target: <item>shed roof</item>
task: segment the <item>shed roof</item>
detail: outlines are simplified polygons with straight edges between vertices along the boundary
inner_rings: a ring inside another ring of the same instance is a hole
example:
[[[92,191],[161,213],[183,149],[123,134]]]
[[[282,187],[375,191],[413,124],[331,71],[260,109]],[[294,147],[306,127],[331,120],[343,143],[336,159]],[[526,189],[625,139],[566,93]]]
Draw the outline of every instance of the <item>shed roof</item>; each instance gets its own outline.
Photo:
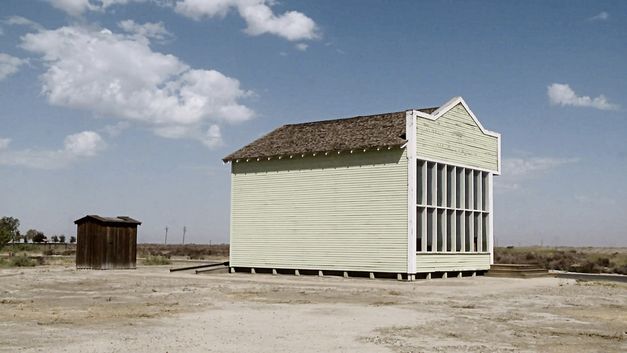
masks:
[[[223,158],[224,162],[240,159],[273,157],[285,155],[368,148],[388,146],[400,146],[408,142],[405,138],[406,111],[363,116],[359,116],[348,118],[283,125],[240,149]],[[433,112],[438,108],[426,108],[417,110],[429,114]]]
[[[118,225],[141,225],[141,222],[130,217],[126,216],[108,217],[104,217],[97,215],[88,215],[79,219],[74,222],[76,224],[83,223],[91,220],[97,223],[105,224]]]

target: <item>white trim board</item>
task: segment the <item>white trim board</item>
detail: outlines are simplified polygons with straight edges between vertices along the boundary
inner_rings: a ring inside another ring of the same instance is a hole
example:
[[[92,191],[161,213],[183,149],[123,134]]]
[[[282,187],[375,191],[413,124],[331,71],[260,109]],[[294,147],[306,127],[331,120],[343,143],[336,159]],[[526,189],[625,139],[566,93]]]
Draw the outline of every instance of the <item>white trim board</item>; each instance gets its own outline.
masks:
[[[451,166],[459,167],[462,168],[475,170],[489,173],[498,174],[497,171],[467,165],[454,163],[449,161],[440,160],[427,157],[424,157],[420,155],[416,155],[416,159],[419,160],[441,164],[445,164]]]
[[[407,215],[408,219],[407,230],[407,274],[416,274],[416,256],[417,216],[416,212],[417,194],[416,195],[417,173],[416,146],[416,138],[415,134],[406,134],[406,157],[408,161],[407,170],[407,181],[408,185],[407,192]],[[410,111],[406,111],[406,131],[415,131],[416,125],[416,116]]]

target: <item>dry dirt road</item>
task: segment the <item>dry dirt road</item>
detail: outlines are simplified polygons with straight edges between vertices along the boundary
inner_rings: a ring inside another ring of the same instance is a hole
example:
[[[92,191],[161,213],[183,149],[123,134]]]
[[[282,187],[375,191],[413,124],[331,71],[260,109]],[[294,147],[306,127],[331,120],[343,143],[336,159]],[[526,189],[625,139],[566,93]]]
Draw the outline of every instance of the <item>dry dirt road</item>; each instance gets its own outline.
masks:
[[[169,273],[166,267],[141,267],[136,270],[116,271],[77,271],[70,267],[52,266],[29,269],[0,269],[0,352],[147,352],[426,352],[627,352],[627,284],[584,282],[551,278],[527,279],[475,278],[424,280],[411,283],[381,280],[234,274],[197,275],[185,273]]]

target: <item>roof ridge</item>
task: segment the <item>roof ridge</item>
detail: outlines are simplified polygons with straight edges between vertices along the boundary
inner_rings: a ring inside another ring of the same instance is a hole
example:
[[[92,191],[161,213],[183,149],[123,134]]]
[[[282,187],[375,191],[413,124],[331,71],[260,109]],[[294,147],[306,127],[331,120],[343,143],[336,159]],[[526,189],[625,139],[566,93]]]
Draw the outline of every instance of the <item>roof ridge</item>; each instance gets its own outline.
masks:
[[[401,111],[391,112],[374,114],[366,115],[361,115],[344,118],[338,118],[328,119],[313,121],[308,121],[300,123],[295,123],[281,125],[283,126],[306,125],[310,124],[329,123],[333,122],[351,120],[353,119],[368,118],[379,116],[389,115],[403,113],[409,110],[403,110]]]

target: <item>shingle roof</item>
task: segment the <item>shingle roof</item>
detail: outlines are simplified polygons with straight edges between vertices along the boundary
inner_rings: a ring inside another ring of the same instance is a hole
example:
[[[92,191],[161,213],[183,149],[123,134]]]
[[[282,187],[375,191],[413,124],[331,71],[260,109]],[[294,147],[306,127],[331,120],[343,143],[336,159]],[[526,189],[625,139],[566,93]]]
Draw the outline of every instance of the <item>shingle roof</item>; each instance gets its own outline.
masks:
[[[238,159],[261,158],[298,154],[379,147],[388,146],[401,146],[406,142],[405,135],[406,111],[397,112],[330,120],[283,125],[222,159],[226,162]],[[438,108],[418,109],[429,114]]]
[[[110,224],[118,224],[137,225],[141,225],[141,222],[132,218],[127,216],[109,217],[104,217],[97,215],[88,215],[79,219],[74,222],[76,224],[84,222],[90,220],[94,220],[99,223]]]

